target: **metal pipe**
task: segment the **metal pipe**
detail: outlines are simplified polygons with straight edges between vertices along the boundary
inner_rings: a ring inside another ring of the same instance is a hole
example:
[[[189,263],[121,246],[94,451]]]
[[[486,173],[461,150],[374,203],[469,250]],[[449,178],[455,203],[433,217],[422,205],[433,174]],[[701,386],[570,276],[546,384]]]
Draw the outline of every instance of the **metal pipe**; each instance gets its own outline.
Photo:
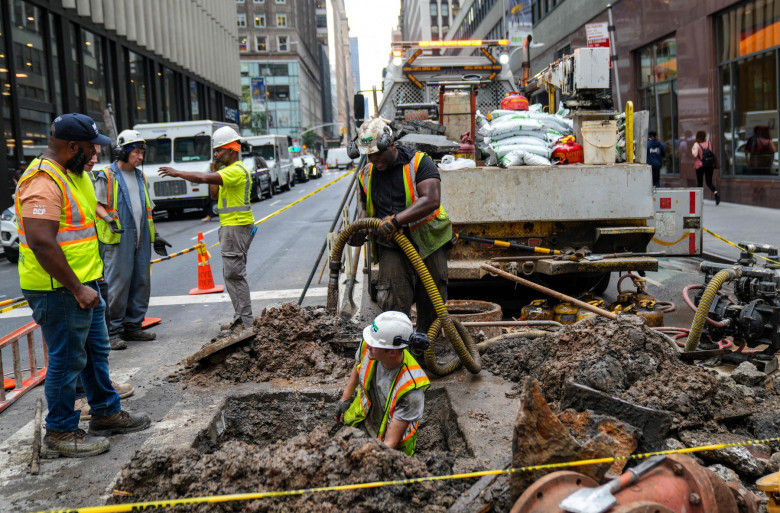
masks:
[[[463,327],[481,327],[496,326],[505,327],[528,326],[548,326],[561,327],[564,325],[556,321],[540,320],[531,320],[529,321],[476,321],[462,322]]]
[[[561,301],[567,301],[581,308],[603,316],[613,320],[617,320],[617,315],[608,311],[594,306],[590,304],[527,280],[511,274],[494,267],[487,264],[481,264],[481,268],[492,274],[511,280],[555,298]]]
[[[625,137],[626,145],[626,163],[634,163],[634,109],[632,100],[626,103],[625,114],[626,138]]]
[[[608,16],[608,29],[610,36],[610,45],[611,63],[614,74],[617,98],[617,104],[618,106],[622,105],[619,76],[617,65],[618,58],[616,54],[615,27],[613,21],[612,4],[607,4]]]

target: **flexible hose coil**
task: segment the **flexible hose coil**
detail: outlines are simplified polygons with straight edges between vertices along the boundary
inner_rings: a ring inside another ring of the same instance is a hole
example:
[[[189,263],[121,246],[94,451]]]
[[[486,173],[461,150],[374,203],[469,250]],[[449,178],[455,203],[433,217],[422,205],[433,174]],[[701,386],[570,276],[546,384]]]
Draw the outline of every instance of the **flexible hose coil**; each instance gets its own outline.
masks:
[[[470,335],[462,325],[447,312],[446,307],[431,275],[415,248],[404,234],[399,232],[394,235],[393,241],[402,249],[420,278],[430,298],[437,315],[427,334],[432,343],[425,353],[426,368],[439,377],[453,372],[462,365],[475,375],[481,371],[481,363],[479,353]],[[351,236],[358,230],[377,230],[382,221],[376,218],[365,218],[353,222],[340,233],[333,247],[330,262],[330,274],[326,306],[328,313],[335,313],[338,305],[338,282],[341,265],[341,258],[344,247]],[[459,357],[443,365],[438,364],[435,354],[435,341],[442,326],[446,335]]]
[[[742,272],[740,266],[719,271],[709,282],[703,293],[694,317],[685,347],[685,352],[695,351],[698,346],[704,324],[706,320],[713,301],[721,286],[725,283],[741,276]]]

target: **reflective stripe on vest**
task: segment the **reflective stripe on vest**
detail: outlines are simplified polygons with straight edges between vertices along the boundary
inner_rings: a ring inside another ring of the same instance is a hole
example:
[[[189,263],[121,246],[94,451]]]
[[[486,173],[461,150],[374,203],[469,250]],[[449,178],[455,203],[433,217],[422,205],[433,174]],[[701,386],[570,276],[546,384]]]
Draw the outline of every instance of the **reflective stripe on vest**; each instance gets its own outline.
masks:
[[[120,188],[118,183],[117,172],[113,165],[100,170],[105,175],[107,183],[107,194],[105,208],[109,216],[117,221],[117,225],[120,229],[122,227],[118,211],[118,196]],[[120,243],[122,234],[111,232],[106,222],[102,219],[96,219],[100,242],[107,244],[116,244]],[[149,229],[151,243],[155,241],[155,232],[150,198],[148,192],[148,183],[144,174],[142,174],[144,189],[144,198],[147,224]]]
[[[235,163],[244,171],[246,178],[244,200],[244,205],[228,207],[227,204],[227,198],[223,196],[222,201],[222,207],[216,209],[219,214],[238,212],[242,212],[251,210],[250,199],[250,195],[251,177],[249,172],[243,164],[239,162]]]
[[[70,178],[53,163],[44,159],[35,159],[19,181],[19,188],[39,173],[45,173],[55,182],[62,194],[62,201],[58,231],[55,239],[65,255],[67,262],[81,283],[98,279],[102,274],[102,263],[98,253],[96,232],[93,212],[88,212],[88,203]],[[62,286],[45,271],[28,245],[22,212],[21,201],[17,193],[16,204],[20,248],[19,271],[21,289],[33,290],[51,290]]]

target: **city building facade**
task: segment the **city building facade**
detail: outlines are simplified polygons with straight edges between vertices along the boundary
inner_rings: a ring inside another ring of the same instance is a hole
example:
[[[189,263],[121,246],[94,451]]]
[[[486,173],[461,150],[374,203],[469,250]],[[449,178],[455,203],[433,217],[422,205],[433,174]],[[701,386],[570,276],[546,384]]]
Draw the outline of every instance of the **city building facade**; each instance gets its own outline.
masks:
[[[704,131],[712,142],[720,165],[715,181],[723,200],[776,208],[780,207],[780,177],[778,173],[778,64],[780,55],[780,4],[772,0],[713,0],[703,3],[692,0],[669,3],[652,0],[622,1],[613,2],[613,14],[619,88],[622,104],[632,100],[635,110],[650,111],[650,129],[657,132],[669,155],[662,170],[662,186],[689,187],[697,184],[691,148],[697,131]],[[584,25],[609,21],[604,2],[592,0],[533,0],[534,42],[540,47],[532,49],[532,73],[538,72],[561,55],[587,45]]]
[[[318,4],[308,0],[235,0],[237,21],[242,97],[242,133],[246,135],[268,133],[291,136],[294,145],[302,145],[303,131],[323,124],[321,52],[318,36]],[[260,82],[264,89],[258,98],[258,89]],[[323,129],[318,129],[317,133],[321,138]]]
[[[353,109],[352,105],[355,92],[352,70],[350,52],[349,26],[345,8],[344,0],[330,0],[332,27],[328,27],[333,37],[333,54],[336,58],[331,62],[332,80],[335,85],[333,90],[334,110],[334,122],[338,123],[341,134],[351,139],[356,132],[352,115]],[[341,142],[346,145],[346,140]]]
[[[0,153],[0,208],[11,204],[11,176],[23,160],[28,162],[41,153],[48,143],[50,124],[56,115],[65,112],[83,112],[95,119],[101,132],[114,137],[110,129],[112,122],[117,132],[141,122],[161,122],[211,118],[222,121],[237,121],[240,89],[237,60],[224,57],[235,53],[236,44],[235,13],[231,3],[184,0],[173,2],[130,2],[122,0],[85,1],[79,0],[8,0],[0,3],[0,80],[3,85],[0,124],[5,142],[5,151]],[[110,159],[107,148],[102,160]]]

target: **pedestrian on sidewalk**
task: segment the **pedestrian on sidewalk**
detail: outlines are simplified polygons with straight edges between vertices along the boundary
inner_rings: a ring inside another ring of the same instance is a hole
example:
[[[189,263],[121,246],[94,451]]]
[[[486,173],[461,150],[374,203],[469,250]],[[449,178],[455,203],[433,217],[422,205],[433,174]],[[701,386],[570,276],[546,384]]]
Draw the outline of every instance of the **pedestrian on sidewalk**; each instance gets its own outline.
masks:
[[[390,311],[380,314],[363,332],[363,340],[356,354],[356,362],[340,400],[336,406],[335,421],[360,428],[371,438],[378,439],[391,448],[396,448],[409,455],[413,455],[416,445],[418,424],[423,414],[425,398],[424,393],[430,385],[429,379],[407,348],[411,346],[415,349],[426,349],[428,344],[427,336],[421,333],[415,333],[410,318],[402,312]],[[356,397],[351,398],[356,389]]]
[[[105,303],[99,295],[97,282],[103,271],[96,234],[95,213],[82,190],[73,178],[80,176],[95,151],[94,144],[107,145],[111,141],[99,133],[95,122],[88,116],[73,113],[59,116],[52,123],[49,144],[41,156],[33,160],[21,178],[17,189],[16,210],[19,221],[20,250],[19,271],[20,286],[48,345],[48,365],[44,391],[48,408],[43,445],[46,450],[67,457],[87,457],[107,451],[110,445],[105,436],[117,433],[129,433],[149,428],[151,421],[146,414],[131,415],[121,409],[119,393],[111,386],[108,361],[109,345],[104,316]],[[74,410],[76,380],[80,376],[93,411],[88,434],[79,428],[79,413]]]
[[[717,206],[720,202],[720,196],[718,190],[713,183],[713,178],[714,170],[718,167],[711,141],[707,141],[707,136],[705,131],[697,131],[696,136],[696,140],[692,148],[692,155],[695,159],[694,164],[697,180],[697,187],[702,188],[705,176],[707,185],[712,192]]]
[[[145,141],[137,131],[125,130],[118,135],[114,162],[95,175],[95,193],[99,203],[106,209],[108,221],[100,217],[97,225],[101,254],[105,267],[105,277],[108,287],[110,323],[108,327],[112,349],[122,349],[127,346],[121,341],[149,341],[157,338],[155,333],[142,330],[142,323],[147,311],[150,297],[150,266],[152,245],[159,256],[167,256],[167,249],[172,246],[155,231],[152,215],[154,204],[149,197],[147,180],[139,167],[143,161],[145,153]],[[116,224],[121,231],[116,230]]]
[[[663,162],[666,156],[666,152],[664,144],[657,138],[657,132],[651,130],[648,134],[647,157],[647,163],[651,165],[652,171],[652,182],[654,187],[660,187],[660,173]]]
[[[194,172],[180,171],[170,167],[160,167],[159,175],[181,178],[191,182],[209,184],[212,198],[216,198],[220,224],[219,237],[223,267],[223,278],[234,309],[234,317],[231,323],[222,328],[232,329],[242,326],[247,329],[253,325],[250,292],[246,277],[246,264],[247,254],[252,238],[251,232],[254,224],[254,217],[251,210],[250,195],[252,184],[250,173],[240,160],[240,135],[230,127],[222,127],[215,131],[212,137],[212,146],[214,150],[214,158],[209,172]]]

